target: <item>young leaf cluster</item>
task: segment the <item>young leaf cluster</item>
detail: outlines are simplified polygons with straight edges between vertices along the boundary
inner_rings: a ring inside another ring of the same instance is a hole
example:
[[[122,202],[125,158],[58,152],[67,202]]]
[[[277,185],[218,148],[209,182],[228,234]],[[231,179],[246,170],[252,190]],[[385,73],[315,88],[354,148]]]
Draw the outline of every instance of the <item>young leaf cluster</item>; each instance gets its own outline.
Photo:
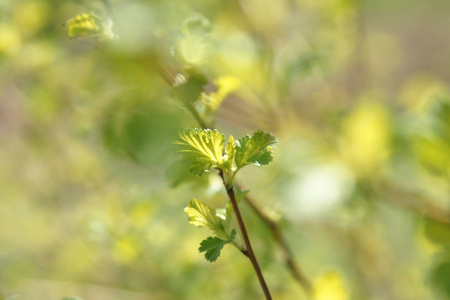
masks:
[[[239,170],[245,166],[252,164],[257,166],[268,165],[272,160],[272,149],[278,141],[271,134],[258,130],[252,136],[248,135],[236,140],[230,135],[225,146],[225,136],[216,130],[204,129],[183,129],[179,133],[173,143],[183,162],[187,164],[191,173],[199,176],[213,168],[219,169],[223,175],[224,182],[229,189],[232,185],[234,177]],[[193,198],[185,209],[190,223],[199,227],[207,227],[214,233],[216,237],[209,237],[201,242],[199,252],[205,252],[205,258],[211,262],[216,261],[224,244],[231,243],[244,252],[245,248],[234,242],[236,231],[231,229],[230,224],[233,214],[233,209],[230,201],[223,210],[213,209],[206,204]],[[237,190],[237,199],[245,196],[246,191]]]
[[[176,152],[180,154],[182,162],[188,164],[192,173],[197,175],[201,175],[213,168],[219,169],[223,172],[227,186],[231,186],[234,177],[239,170],[244,167],[251,164],[258,166],[267,165],[273,160],[273,154],[272,150],[275,146],[277,142],[276,138],[272,135],[261,130],[256,131],[252,136],[247,135],[237,140],[230,136],[226,146],[224,147],[225,136],[216,130],[204,129],[185,129],[180,131],[174,142],[176,148]]]

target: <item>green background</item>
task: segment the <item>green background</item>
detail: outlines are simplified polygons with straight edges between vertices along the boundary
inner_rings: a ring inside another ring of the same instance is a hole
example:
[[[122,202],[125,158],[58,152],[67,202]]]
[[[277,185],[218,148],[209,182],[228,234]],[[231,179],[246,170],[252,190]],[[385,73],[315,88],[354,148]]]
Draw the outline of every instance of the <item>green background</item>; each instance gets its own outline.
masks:
[[[173,76],[194,67],[207,78],[206,93],[211,96],[220,86],[217,80],[224,77],[239,82],[222,102],[214,119],[217,130],[237,138],[260,129],[275,135],[279,141],[272,164],[261,168],[247,167],[236,178],[269,215],[279,221],[297,262],[314,286],[317,300],[376,299],[450,299],[450,93],[448,87],[450,68],[449,1],[252,0],[228,1],[111,1],[109,11],[100,1],[0,0],[0,299],[58,299],[74,295],[86,300],[121,299],[259,299],[263,297],[250,262],[233,247],[226,246],[216,263],[208,263],[197,249],[210,232],[189,225],[183,209],[193,196],[215,207],[223,207],[227,199],[219,177],[213,171],[199,178],[189,174],[178,162],[170,143],[180,128],[199,126],[157,71],[155,64],[163,65]],[[254,248],[274,299],[306,299],[302,289],[282,263],[282,254],[270,232],[245,202],[240,203]],[[83,12],[93,12],[113,22],[114,40],[104,36],[68,39],[64,22]],[[194,28],[184,21],[193,16],[210,22]],[[180,95],[197,95],[201,86],[195,84]]]

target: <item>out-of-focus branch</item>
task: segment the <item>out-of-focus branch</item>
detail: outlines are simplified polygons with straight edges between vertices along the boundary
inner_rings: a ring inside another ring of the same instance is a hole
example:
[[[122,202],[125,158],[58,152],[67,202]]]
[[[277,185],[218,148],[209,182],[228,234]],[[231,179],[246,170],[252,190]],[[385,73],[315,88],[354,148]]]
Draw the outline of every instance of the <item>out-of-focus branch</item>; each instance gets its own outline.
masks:
[[[411,209],[415,211],[419,214],[437,222],[446,224],[450,224],[450,211],[441,208],[433,204],[428,200],[424,198],[424,196],[414,192],[399,188],[390,183],[386,181],[382,181],[378,187],[378,192],[391,202],[399,206],[405,207]]]
[[[173,87],[174,86],[176,82],[174,77],[163,67],[157,62],[153,62],[156,69],[162,78],[168,85]],[[192,103],[188,102],[183,102],[182,104],[186,106],[186,107],[190,112],[199,124],[201,127],[205,129],[209,127],[198,112],[197,110]]]
[[[283,254],[283,259],[288,268],[291,272],[293,276],[297,281],[303,288],[308,297],[311,299],[313,294],[313,288],[311,283],[297,264],[284,236],[277,222],[271,218],[257,205],[255,200],[247,193],[244,199],[251,207],[271,231],[275,239],[279,244]],[[242,187],[237,183],[238,188],[242,190]]]
[[[108,13],[108,14],[112,15],[112,8],[111,4],[109,0],[101,0],[101,1]]]

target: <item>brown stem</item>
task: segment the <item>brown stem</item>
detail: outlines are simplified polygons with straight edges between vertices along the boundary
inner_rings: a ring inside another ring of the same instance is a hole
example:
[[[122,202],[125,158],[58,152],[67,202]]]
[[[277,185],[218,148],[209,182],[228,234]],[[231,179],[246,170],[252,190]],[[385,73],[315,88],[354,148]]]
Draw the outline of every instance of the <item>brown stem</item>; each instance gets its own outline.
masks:
[[[244,200],[247,201],[252,208],[268,227],[272,232],[273,236],[280,246],[285,263],[293,276],[302,287],[309,298],[312,299],[312,285],[310,282],[298,266],[295,261],[286,240],[283,235],[281,230],[276,222],[269,217],[257,204],[251,197],[247,194]],[[160,64],[156,63],[156,68],[163,79],[172,87],[175,81],[168,71],[163,68]],[[192,107],[191,112],[198,122],[203,129],[211,128],[200,117],[194,107]],[[248,252],[241,252],[248,257],[249,257]],[[239,189],[241,189],[238,184]]]
[[[224,179],[222,170],[219,174],[222,179],[228,195],[233,207],[235,214],[237,220],[247,249],[246,253],[250,260],[257,275],[260,284],[265,296],[267,300],[271,300],[272,298],[270,292],[266,283],[259,265],[252,249],[250,241],[238,206],[233,186],[227,186]]]

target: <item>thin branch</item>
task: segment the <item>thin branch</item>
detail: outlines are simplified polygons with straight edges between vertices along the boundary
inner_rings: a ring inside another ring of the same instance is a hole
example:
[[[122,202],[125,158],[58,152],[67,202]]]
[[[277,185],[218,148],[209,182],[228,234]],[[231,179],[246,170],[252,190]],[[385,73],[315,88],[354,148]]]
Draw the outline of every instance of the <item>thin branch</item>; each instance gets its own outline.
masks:
[[[236,200],[233,186],[227,186],[222,172],[221,170],[219,174],[222,179],[224,185],[226,189],[228,195],[233,207],[234,212],[240,228],[247,250],[246,252],[254,268],[258,278],[260,284],[265,296],[267,300],[271,300],[272,298],[270,292],[266,283],[259,265],[252,249],[251,243],[248,235]]]
[[[192,103],[184,103],[193,116],[202,128],[205,129],[209,128],[209,127],[205,122]]]
[[[161,77],[169,86],[173,87],[175,84],[175,79],[162,65],[155,61],[152,61],[153,65],[158,72]]]
[[[175,84],[175,78],[163,67],[157,62],[154,62],[154,65],[159,74],[162,78],[169,86],[173,87]],[[190,112],[199,124],[201,127],[205,129],[209,127],[205,122],[192,103],[182,102]]]
[[[288,269],[296,280],[303,288],[308,298],[312,299],[312,284],[304,274],[295,261],[293,255],[281,230],[277,222],[271,219],[247,193],[244,199],[268,227],[271,231],[275,239],[279,245],[282,252],[284,261]],[[161,77],[171,86],[173,86],[175,82],[174,78],[160,64],[156,63],[155,66]],[[199,116],[197,111],[192,106],[193,110],[190,110],[194,117],[202,128],[205,129],[211,128]],[[238,188],[242,190],[239,184],[237,184]],[[249,256],[247,252],[243,255]],[[193,114],[194,110],[197,114]]]
[[[421,195],[417,193],[396,187],[395,187],[390,183],[386,181],[382,181],[379,187],[378,187],[380,195],[385,196],[387,200],[399,206],[405,207],[411,209],[415,211],[419,214],[428,218],[434,221],[445,224],[450,224],[450,211],[441,208],[433,204],[428,200]]]
[[[101,2],[104,6],[106,10],[110,16],[111,18],[113,13],[112,10],[112,6],[109,0],[101,0]]]

